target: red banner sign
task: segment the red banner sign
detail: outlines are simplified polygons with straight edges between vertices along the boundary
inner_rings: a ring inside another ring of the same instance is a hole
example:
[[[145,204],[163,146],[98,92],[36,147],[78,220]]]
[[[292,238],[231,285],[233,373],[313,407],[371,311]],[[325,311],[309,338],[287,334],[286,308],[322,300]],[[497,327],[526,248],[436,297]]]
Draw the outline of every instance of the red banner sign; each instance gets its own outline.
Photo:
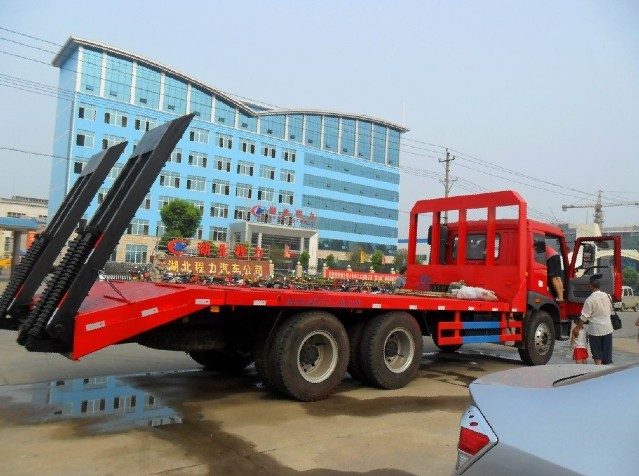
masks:
[[[381,273],[371,273],[350,271],[346,271],[327,269],[324,276],[325,278],[355,280],[374,281],[393,282],[393,284],[399,275],[395,274]]]

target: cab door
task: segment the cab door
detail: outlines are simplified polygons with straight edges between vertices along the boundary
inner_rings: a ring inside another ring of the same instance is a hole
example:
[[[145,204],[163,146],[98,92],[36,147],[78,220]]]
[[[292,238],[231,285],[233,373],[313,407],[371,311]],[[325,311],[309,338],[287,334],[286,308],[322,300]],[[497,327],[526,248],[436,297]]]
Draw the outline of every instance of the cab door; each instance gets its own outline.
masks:
[[[592,276],[597,275],[601,285],[601,290],[611,295],[614,301],[620,301],[622,290],[621,249],[621,241],[619,236],[603,236],[599,237],[584,237],[577,239],[570,263],[568,287],[568,315],[580,315],[582,305],[590,294],[588,283]]]

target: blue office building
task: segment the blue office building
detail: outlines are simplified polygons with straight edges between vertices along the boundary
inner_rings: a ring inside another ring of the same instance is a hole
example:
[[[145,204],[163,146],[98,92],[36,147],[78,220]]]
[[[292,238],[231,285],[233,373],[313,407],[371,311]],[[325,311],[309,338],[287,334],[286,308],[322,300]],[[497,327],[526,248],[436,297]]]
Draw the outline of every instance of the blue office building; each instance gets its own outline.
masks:
[[[407,129],[394,123],[362,115],[305,109],[281,109],[237,98],[185,74],[146,58],[97,42],[71,37],[54,58],[53,65],[60,69],[60,94],[57,110],[49,208],[52,217],[90,156],[123,140],[129,142],[125,153],[112,171],[87,213],[88,218],[92,215],[144,132],[178,116],[193,112],[197,115],[147,196],[129,227],[126,243],[126,260],[143,262],[151,251],[144,240],[136,243],[134,237],[158,237],[164,232],[158,210],[175,198],[187,199],[201,211],[203,218],[201,227],[193,238],[231,243],[236,239],[256,241],[256,235],[291,236],[292,250],[315,246],[316,250],[346,251],[356,243],[364,243],[378,249],[393,251],[397,244],[400,137]]]

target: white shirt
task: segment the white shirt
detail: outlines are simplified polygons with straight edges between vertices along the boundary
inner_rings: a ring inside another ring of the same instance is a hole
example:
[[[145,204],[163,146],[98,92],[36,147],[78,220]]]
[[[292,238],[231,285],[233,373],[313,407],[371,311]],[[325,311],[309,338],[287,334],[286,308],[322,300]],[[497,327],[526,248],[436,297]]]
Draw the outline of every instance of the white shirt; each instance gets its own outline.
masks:
[[[588,344],[587,341],[587,335],[586,331],[584,327],[582,327],[577,337],[571,343],[573,344],[572,348],[582,348],[587,349]],[[576,327],[574,323],[571,326],[571,336],[572,334],[572,330]]]
[[[593,292],[585,301],[580,318],[583,321],[588,322],[588,334],[595,336],[601,336],[609,334],[613,332],[612,324],[610,318],[612,310],[611,306],[611,302],[608,294],[599,290]]]

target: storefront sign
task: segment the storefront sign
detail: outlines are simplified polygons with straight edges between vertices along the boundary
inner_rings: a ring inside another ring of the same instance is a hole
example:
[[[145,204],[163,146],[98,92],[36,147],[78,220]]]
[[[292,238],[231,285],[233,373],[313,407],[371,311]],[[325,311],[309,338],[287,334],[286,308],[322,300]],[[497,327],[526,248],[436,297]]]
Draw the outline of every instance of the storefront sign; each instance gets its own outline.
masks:
[[[166,264],[166,272],[179,273],[190,273],[200,275],[220,275],[224,276],[237,273],[244,275],[259,276],[265,276],[270,274],[269,261],[259,261],[237,260],[213,258],[192,257],[178,256],[168,256]]]

